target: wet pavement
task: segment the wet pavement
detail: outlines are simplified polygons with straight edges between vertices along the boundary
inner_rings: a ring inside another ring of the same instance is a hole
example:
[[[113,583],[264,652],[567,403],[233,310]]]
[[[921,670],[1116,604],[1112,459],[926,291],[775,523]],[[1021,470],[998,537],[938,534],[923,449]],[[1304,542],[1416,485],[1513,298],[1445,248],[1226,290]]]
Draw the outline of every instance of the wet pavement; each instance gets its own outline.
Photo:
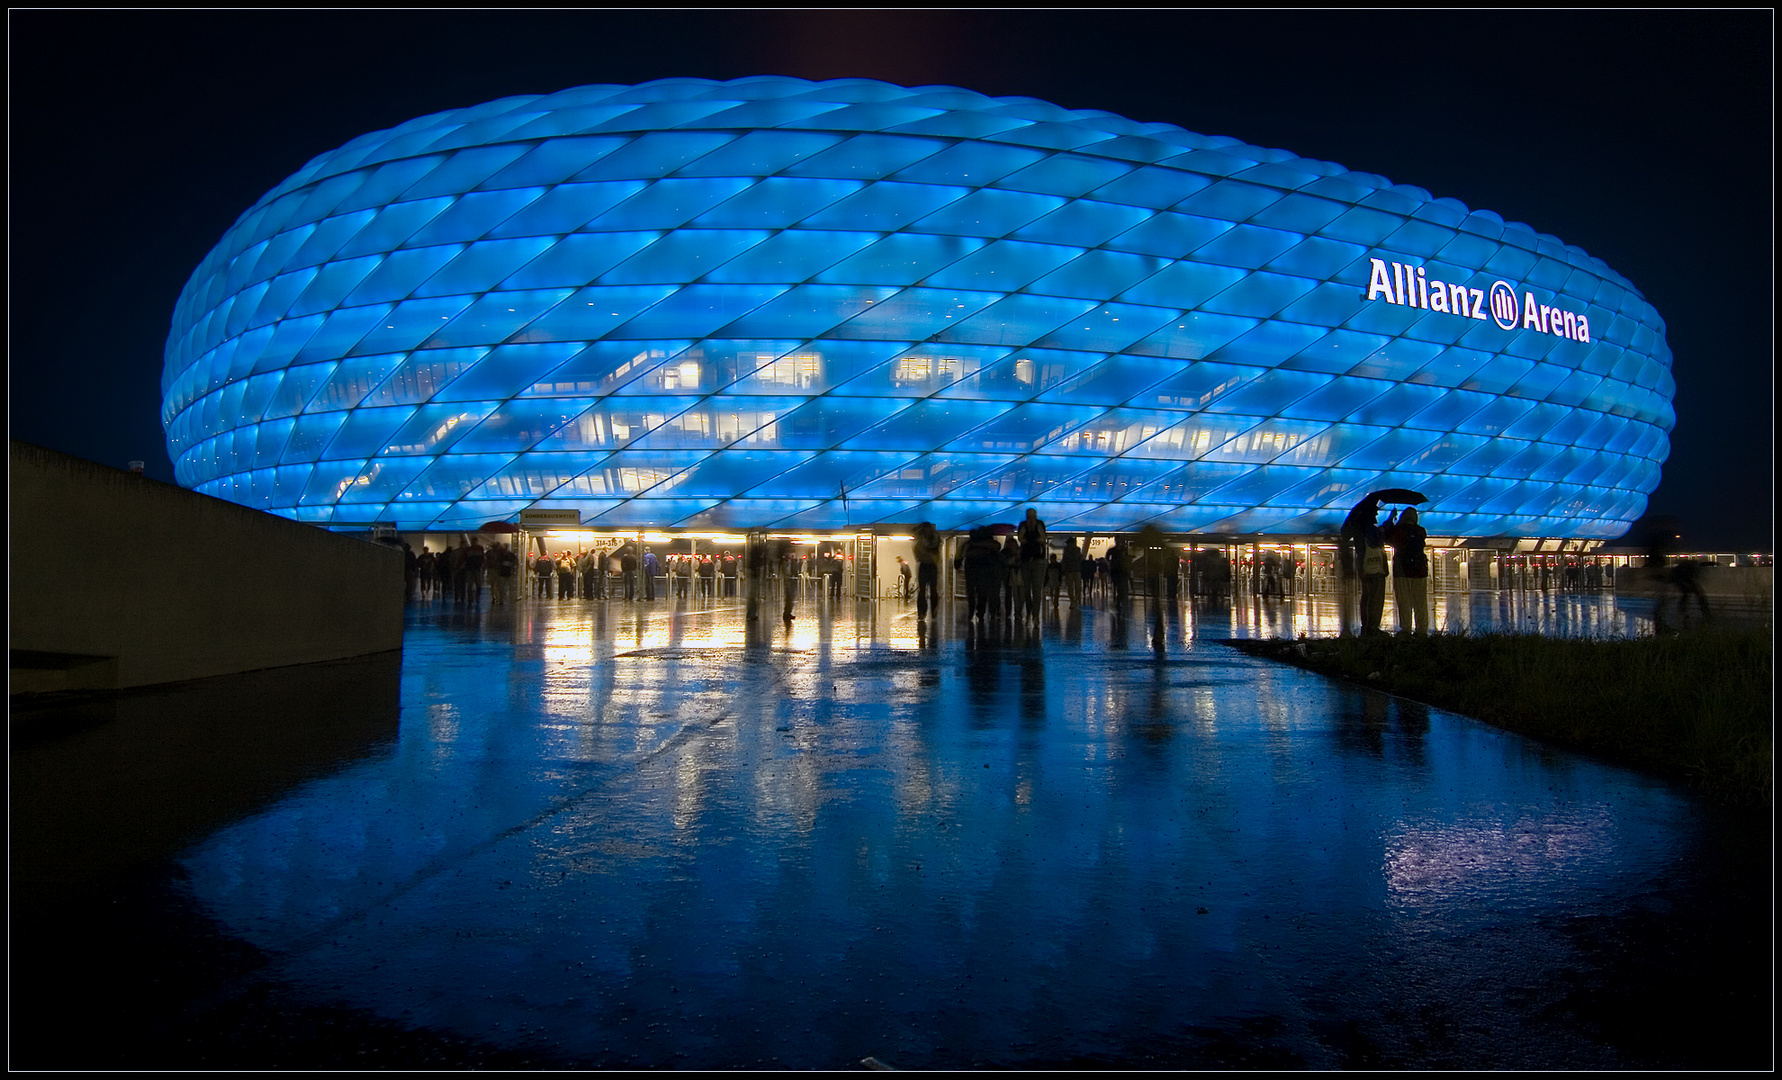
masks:
[[[401,659],[320,665],[107,699],[15,706],[12,730],[14,1066],[608,1066],[846,1068],[870,1056],[897,1067],[1766,1068],[1771,1062],[1771,835],[1767,816],[1729,815],[1662,781],[1577,756],[1442,711],[1250,658],[1217,643],[1230,636],[1316,631],[1335,612],[1310,604],[1192,604],[1153,621],[1091,609],[1047,619],[1037,632],[926,630],[905,604],[799,604],[794,623],[750,624],[737,601],[527,602],[517,610],[412,604]],[[1533,623],[1552,633],[1616,636],[1641,629],[1609,596],[1476,594],[1437,608],[1441,626]]]

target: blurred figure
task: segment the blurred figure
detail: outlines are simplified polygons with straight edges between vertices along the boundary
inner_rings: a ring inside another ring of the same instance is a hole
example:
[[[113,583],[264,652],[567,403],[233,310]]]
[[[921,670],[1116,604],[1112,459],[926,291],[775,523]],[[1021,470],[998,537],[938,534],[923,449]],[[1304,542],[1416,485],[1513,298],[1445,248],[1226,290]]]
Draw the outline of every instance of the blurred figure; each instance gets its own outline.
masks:
[[[1004,571],[1001,578],[1003,618],[1007,621],[1013,621],[1020,608],[1020,598],[1022,593],[1020,567],[1021,560],[1019,540],[1012,533],[1005,537],[1001,550]]]
[[[1024,521],[1017,527],[1016,538],[1018,542],[1018,577],[1023,620],[1036,622],[1040,619],[1041,602],[1045,581],[1048,546],[1045,525],[1034,508],[1027,508]]]
[[[1130,601],[1131,557],[1123,537],[1116,537],[1107,557],[1109,576],[1113,591],[1113,609],[1116,616],[1125,618]]]
[[[1673,565],[1670,559],[1681,537],[1675,518],[1664,515],[1650,519],[1647,536],[1647,565],[1654,581],[1656,600],[1654,619],[1656,629],[1661,632],[1668,630],[1664,614],[1675,589],[1678,620],[1686,616],[1689,598],[1693,597],[1703,621],[1710,617],[1709,604],[1700,583],[1701,564],[1692,560],[1679,560]]]
[[[941,549],[941,542],[933,523],[924,521],[915,527],[913,552],[917,562],[917,609],[918,619],[922,619],[930,608],[939,613],[938,572]]]
[[[1084,560],[1083,553],[1073,535],[1067,541],[1060,563],[1060,568],[1070,606],[1074,608],[1082,607],[1083,599],[1083,570]]]
[[[958,560],[965,578],[967,593],[967,619],[978,619],[981,625],[990,618],[997,602],[997,584],[1004,571],[1001,549],[987,528],[981,526],[972,530],[968,541]]]

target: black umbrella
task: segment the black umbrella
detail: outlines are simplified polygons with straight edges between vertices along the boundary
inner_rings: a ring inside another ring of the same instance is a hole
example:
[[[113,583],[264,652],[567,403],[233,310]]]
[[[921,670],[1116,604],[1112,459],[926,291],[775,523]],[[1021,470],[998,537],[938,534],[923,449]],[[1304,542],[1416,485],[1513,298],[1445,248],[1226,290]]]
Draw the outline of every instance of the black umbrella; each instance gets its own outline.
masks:
[[[1382,502],[1397,503],[1420,503],[1430,501],[1423,494],[1410,489],[1394,488],[1371,492],[1353,507],[1339,531],[1345,536],[1355,535],[1362,529],[1373,525],[1379,506]]]

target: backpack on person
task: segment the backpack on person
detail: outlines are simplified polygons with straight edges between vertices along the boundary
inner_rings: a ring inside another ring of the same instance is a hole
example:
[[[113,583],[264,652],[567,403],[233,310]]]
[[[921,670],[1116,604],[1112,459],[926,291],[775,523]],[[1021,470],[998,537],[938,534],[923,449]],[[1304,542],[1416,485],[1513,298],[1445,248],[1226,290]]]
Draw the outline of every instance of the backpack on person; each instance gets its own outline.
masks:
[[[1368,540],[1364,540],[1362,566],[1362,572],[1365,576],[1382,575],[1387,574],[1387,561],[1384,547],[1375,544]]]

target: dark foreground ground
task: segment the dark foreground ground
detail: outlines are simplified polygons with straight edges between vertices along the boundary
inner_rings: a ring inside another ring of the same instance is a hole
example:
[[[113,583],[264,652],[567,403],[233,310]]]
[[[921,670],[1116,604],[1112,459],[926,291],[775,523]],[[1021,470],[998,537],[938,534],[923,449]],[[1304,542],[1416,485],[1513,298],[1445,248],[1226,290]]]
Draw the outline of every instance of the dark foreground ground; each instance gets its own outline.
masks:
[[[1094,610],[1061,615],[1034,633],[918,633],[907,611],[802,608],[793,629],[751,630],[734,607],[552,603],[501,614],[415,608],[403,656],[290,669],[101,699],[13,703],[10,1060],[14,1068],[526,1067],[589,1066],[845,1068],[870,1055],[898,1067],[1385,1068],[1769,1068],[1773,1061],[1772,861],[1769,816],[1720,809],[1665,781],[1589,760],[1454,715],[1208,645],[1245,621],[1215,609],[1167,615],[1159,641],[1144,622]]]

